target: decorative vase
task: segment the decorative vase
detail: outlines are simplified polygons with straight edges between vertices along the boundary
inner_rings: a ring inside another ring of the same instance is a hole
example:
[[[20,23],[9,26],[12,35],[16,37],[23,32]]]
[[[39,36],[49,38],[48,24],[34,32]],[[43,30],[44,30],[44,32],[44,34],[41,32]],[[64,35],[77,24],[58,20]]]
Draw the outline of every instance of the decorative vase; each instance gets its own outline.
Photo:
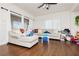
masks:
[[[21,28],[20,31],[23,35],[24,32],[24,29]]]

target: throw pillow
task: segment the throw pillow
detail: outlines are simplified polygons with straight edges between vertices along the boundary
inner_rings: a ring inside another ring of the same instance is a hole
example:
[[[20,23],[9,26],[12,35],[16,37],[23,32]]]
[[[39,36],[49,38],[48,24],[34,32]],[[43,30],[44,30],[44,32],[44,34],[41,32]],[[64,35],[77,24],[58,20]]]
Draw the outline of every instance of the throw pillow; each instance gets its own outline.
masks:
[[[34,32],[30,31],[32,32],[27,33],[29,34],[26,33],[26,36],[33,36]]]

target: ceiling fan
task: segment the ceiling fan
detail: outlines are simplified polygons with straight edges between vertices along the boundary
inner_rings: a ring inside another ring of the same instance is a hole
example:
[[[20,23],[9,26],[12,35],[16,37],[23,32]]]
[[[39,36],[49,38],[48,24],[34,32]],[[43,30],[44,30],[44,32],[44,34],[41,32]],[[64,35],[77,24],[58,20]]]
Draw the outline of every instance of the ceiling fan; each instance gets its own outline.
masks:
[[[39,6],[37,7],[40,8],[47,8],[45,9],[49,10],[50,5],[56,5],[58,3],[44,3]]]

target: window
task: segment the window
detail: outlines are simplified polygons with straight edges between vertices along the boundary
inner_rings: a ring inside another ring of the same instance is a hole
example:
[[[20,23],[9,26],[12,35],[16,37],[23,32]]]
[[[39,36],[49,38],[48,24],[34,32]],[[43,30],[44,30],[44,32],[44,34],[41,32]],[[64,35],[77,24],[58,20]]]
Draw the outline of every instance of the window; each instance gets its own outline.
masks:
[[[53,24],[51,20],[47,20],[46,22],[45,20],[45,29],[52,29]]]
[[[27,29],[29,24],[29,20],[25,18],[24,19],[24,28]]]
[[[21,25],[21,17],[19,16],[17,16],[13,14],[11,14],[11,25],[12,29],[20,29]]]
[[[60,24],[58,20],[46,20],[45,23],[45,29],[60,29]]]

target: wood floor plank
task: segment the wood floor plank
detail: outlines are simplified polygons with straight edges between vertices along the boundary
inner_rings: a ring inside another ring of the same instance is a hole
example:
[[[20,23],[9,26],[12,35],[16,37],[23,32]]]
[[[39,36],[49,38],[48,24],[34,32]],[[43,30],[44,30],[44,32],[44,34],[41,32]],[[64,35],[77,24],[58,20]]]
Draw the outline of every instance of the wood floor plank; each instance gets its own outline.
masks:
[[[49,44],[45,43],[44,44],[40,42],[31,48],[30,49],[28,48],[23,47],[11,44],[7,44],[7,45],[0,46],[0,56],[79,56],[79,46],[75,46],[77,45],[71,43],[69,44],[59,41],[50,40]]]

